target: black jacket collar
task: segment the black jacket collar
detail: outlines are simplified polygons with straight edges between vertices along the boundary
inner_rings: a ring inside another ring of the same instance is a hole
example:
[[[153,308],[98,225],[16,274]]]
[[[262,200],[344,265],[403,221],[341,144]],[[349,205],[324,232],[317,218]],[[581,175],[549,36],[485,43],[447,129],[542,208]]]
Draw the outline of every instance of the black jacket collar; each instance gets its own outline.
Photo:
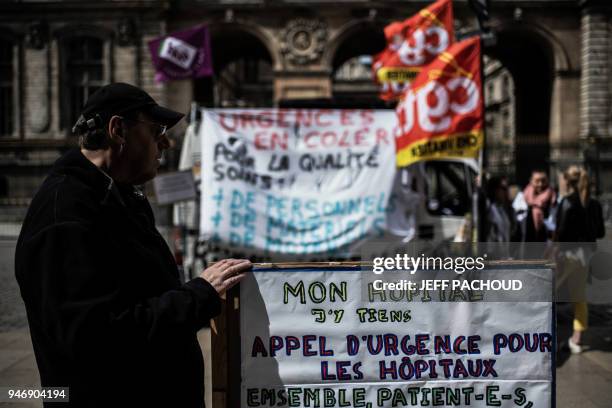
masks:
[[[91,187],[95,192],[99,200],[104,204],[108,203],[112,199],[116,200],[120,205],[126,206],[119,191],[112,178],[96,166],[81,153],[80,149],[76,148],[70,150],[57,160],[52,167],[51,174],[66,175],[74,177],[81,182]]]

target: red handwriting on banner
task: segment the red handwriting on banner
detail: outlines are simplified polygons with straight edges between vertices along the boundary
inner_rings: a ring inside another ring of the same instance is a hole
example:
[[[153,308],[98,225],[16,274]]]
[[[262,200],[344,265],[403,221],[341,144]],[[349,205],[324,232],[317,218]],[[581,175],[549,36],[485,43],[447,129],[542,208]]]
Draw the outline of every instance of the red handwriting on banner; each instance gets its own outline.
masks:
[[[293,148],[312,150],[363,147],[369,147],[381,144],[388,145],[394,143],[394,137],[387,128],[374,125],[374,112],[369,110],[330,110],[320,109],[298,110],[279,110],[254,113],[245,111],[220,112],[219,117],[219,123],[223,129],[247,140],[251,140],[256,150],[287,151]]]
[[[307,109],[303,110],[297,109],[278,109],[273,111],[262,111],[255,115],[251,112],[243,111],[221,112],[219,115],[219,123],[224,130],[231,132],[246,130],[278,128],[288,128],[301,127],[311,128],[313,127],[320,128],[336,126],[370,126],[374,121],[374,113],[369,110],[341,110],[319,109]]]

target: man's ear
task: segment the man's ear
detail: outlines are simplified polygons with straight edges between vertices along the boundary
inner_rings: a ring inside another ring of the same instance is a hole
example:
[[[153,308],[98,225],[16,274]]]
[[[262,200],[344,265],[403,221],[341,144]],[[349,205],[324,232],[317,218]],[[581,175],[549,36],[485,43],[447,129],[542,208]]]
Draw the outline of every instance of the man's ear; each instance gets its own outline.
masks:
[[[108,132],[110,139],[113,143],[120,144],[125,144],[125,138],[122,118],[118,116],[112,116],[108,124]]]

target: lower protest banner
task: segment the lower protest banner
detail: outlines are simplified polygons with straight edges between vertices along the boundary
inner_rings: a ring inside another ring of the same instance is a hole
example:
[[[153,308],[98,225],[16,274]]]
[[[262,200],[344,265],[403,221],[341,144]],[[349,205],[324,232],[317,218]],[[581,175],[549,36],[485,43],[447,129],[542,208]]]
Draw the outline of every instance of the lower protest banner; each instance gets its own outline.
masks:
[[[456,291],[380,291],[363,282],[364,271],[358,266],[336,266],[314,267],[306,265],[274,268],[257,267],[241,285],[241,346],[242,360],[241,407],[387,407],[424,406],[469,407],[551,407],[553,399],[553,311],[551,302],[493,302]],[[552,289],[552,270],[548,267],[522,265],[528,275]],[[517,272],[503,266],[492,272],[502,275]]]

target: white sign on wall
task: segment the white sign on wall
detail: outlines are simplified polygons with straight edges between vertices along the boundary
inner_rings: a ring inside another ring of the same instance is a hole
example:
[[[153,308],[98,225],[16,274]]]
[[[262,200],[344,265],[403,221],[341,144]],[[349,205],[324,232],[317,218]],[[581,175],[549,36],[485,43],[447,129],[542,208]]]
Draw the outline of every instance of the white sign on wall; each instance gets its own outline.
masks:
[[[191,200],[195,198],[196,194],[194,178],[191,170],[186,170],[162,174],[153,179],[153,184],[158,204],[162,205],[174,203],[182,201]]]

